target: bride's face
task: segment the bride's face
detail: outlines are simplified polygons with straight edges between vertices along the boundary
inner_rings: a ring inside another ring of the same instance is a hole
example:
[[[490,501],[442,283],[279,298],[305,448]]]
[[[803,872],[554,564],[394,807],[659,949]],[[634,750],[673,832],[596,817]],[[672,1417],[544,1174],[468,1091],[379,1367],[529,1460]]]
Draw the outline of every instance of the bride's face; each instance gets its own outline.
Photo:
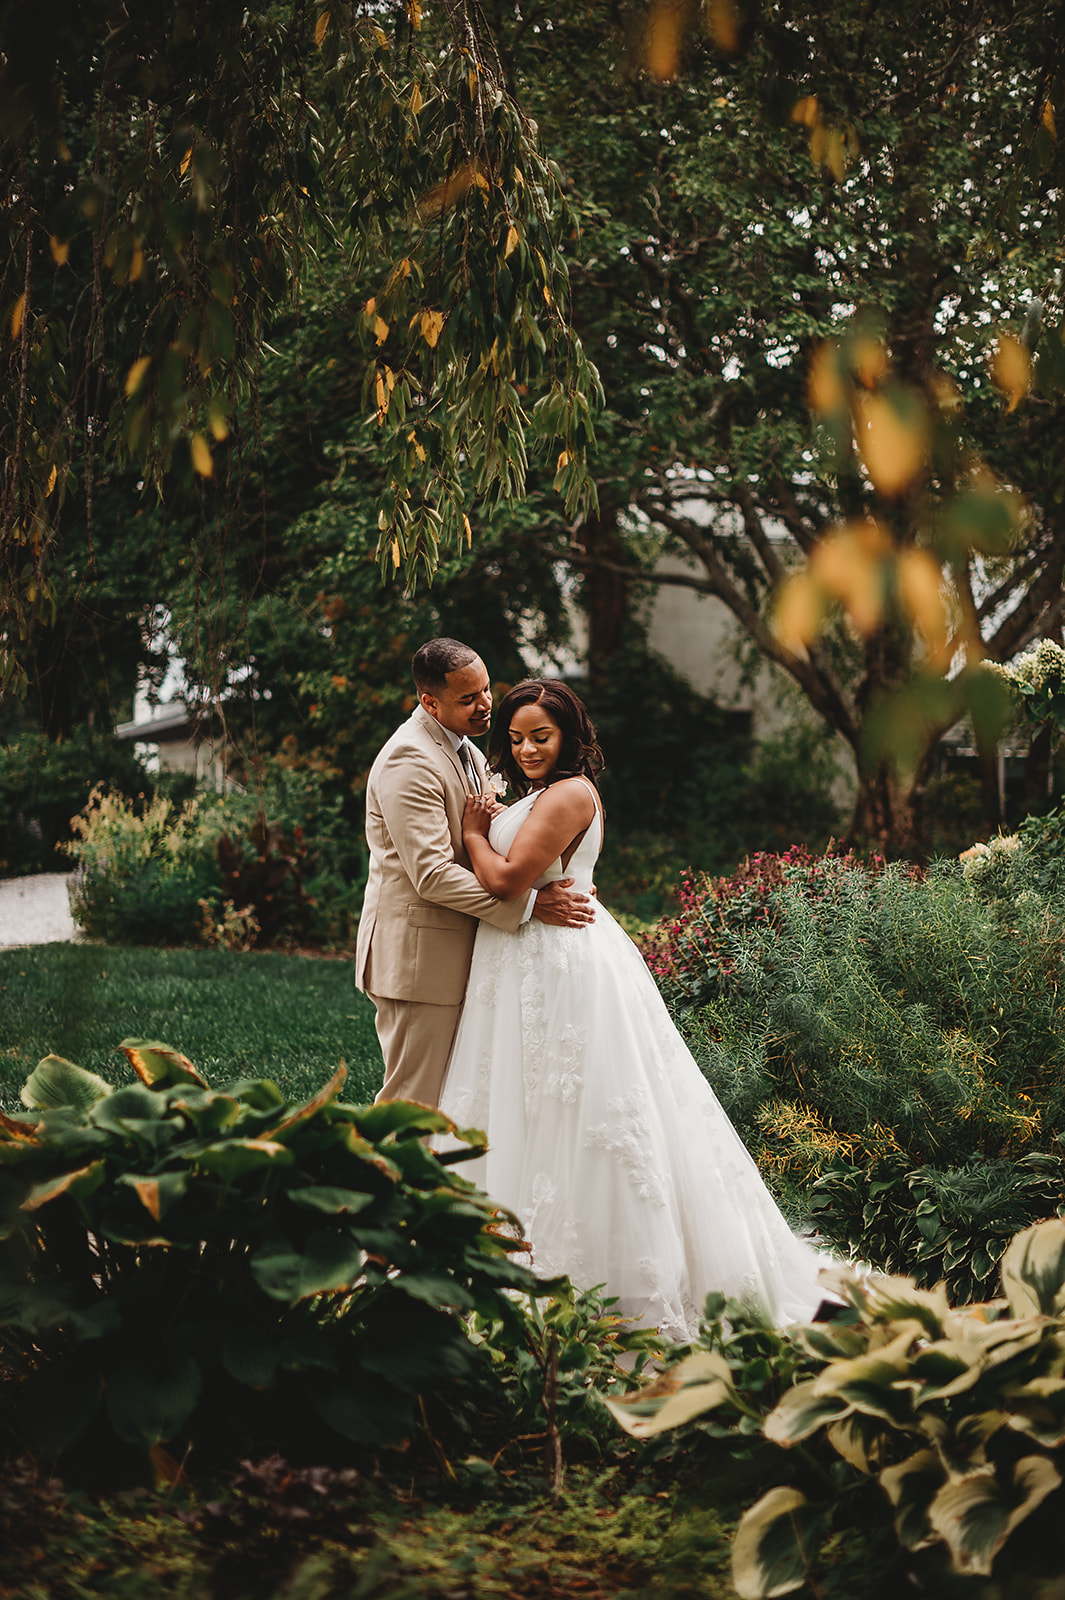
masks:
[[[508,729],[512,756],[517,765],[534,787],[543,783],[558,762],[563,742],[562,730],[552,716],[537,703],[520,707],[513,716]]]

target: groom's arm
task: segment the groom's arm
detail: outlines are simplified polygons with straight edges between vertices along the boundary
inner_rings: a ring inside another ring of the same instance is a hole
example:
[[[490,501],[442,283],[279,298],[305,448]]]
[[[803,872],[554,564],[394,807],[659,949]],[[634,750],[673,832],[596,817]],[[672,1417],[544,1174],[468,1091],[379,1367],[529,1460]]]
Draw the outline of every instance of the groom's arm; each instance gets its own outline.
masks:
[[[492,923],[505,931],[515,932],[527,916],[526,899],[505,903],[482,888],[472,871],[455,861],[453,840],[448,820],[443,779],[430,761],[415,752],[409,752],[376,776],[378,804],[385,827],[406,874],[421,898]]]

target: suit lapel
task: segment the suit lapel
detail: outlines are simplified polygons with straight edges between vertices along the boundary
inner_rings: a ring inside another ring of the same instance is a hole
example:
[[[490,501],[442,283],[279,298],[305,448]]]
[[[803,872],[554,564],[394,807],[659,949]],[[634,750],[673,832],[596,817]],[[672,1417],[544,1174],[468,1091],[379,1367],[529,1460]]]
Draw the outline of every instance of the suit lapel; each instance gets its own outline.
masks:
[[[469,786],[461,760],[442,727],[419,705],[412,714],[412,718],[426,731],[434,744],[448,761],[457,774],[463,793],[469,792]],[[480,771],[477,759],[479,752],[475,752],[475,765]]]

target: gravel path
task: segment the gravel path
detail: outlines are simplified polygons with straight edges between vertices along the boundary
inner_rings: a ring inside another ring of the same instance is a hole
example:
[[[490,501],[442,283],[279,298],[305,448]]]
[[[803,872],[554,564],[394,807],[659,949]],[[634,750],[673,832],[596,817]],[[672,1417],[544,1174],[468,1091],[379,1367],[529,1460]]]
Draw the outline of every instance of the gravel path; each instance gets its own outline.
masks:
[[[21,878],[0,880],[0,950],[24,945],[73,940],[80,937],[80,931],[71,916],[67,892],[68,873],[47,873]]]

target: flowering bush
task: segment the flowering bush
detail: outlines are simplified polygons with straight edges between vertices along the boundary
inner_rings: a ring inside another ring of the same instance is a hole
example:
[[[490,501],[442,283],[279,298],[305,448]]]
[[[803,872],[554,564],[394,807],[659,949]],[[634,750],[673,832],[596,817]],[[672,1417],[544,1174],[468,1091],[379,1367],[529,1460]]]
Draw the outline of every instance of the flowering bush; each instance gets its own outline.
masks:
[[[879,856],[864,864],[852,853],[815,856],[801,844],[781,853],[760,852],[747,857],[731,876],[713,877],[706,874],[686,874],[679,889],[680,915],[662,921],[643,941],[644,958],[671,1005],[679,1011],[696,1007],[720,993],[744,958],[746,934],[771,925],[779,891],[791,885],[812,901],[864,894],[870,878],[883,870],[884,862]]]

